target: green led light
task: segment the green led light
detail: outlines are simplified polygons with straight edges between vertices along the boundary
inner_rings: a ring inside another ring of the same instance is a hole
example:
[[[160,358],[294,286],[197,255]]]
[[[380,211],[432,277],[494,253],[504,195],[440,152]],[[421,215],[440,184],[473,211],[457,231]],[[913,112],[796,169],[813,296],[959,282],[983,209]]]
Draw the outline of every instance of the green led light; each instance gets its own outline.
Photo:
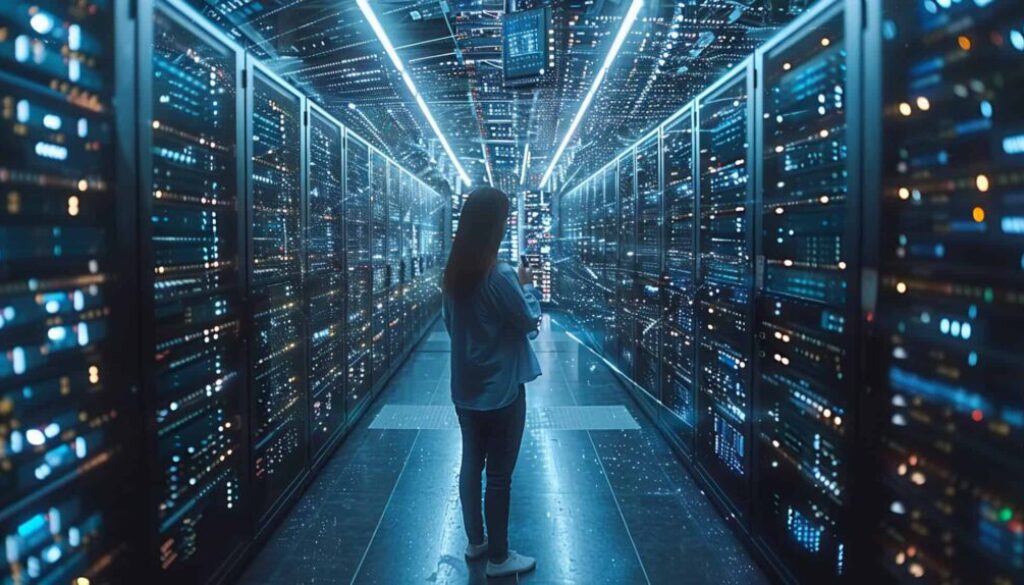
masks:
[[[999,516],[1001,521],[1006,522],[1010,521],[1013,517],[1013,510],[1007,507],[1004,507],[1000,512]]]

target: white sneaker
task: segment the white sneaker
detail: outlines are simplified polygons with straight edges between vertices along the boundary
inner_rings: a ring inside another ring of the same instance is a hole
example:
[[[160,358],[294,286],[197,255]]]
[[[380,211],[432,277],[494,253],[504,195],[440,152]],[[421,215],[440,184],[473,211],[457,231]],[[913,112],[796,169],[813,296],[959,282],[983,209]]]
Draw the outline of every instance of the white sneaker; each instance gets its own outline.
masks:
[[[536,566],[536,560],[532,557],[521,555],[513,550],[509,550],[508,557],[503,563],[497,564],[488,561],[485,574],[489,577],[502,577],[532,571]]]
[[[475,560],[480,558],[488,552],[488,541],[485,539],[482,544],[474,545],[471,543],[467,544],[465,551],[465,557],[469,560]]]

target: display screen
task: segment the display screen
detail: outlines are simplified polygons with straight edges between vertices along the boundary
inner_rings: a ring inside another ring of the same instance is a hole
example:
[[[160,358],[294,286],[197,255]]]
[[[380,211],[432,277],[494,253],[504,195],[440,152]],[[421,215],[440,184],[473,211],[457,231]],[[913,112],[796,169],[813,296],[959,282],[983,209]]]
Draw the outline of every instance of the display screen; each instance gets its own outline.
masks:
[[[308,148],[307,238],[306,243],[307,271],[306,287],[308,316],[310,429],[313,454],[318,454],[344,424],[346,413],[344,388],[345,376],[344,332],[345,316],[345,292],[342,160],[343,156],[342,128],[315,110],[310,110]]]
[[[109,584],[127,572],[133,556],[124,520],[131,520],[139,476],[129,476],[140,452],[132,436],[142,432],[140,420],[128,411],[135,399],[126,390],[124,323],[130,318],[114,294],[123,284],[123,263],[117,249],[118,218],[131,195],[118,193],[118,153],[114,141],[114,13],[110,2],[55,0],[41,7],[28,3],[5,3],[0,15],[0,448],[0,535],[6,551],[0,583],[70,583],[80,578]]]
[[[531,10],[505,14],[503,21],[503,55],[505,78],[512,79],[534,77],[541,75],[548,61],[548,29],[551,12],[549,8],[540,8]]]
[[[244,456],[244,401],[245,357],[242,324],[246,312],[243,304],[244,258],[242,187],[238,182],[239,158],[238,128],[242,114],[238,110],[239,75],[236,52],[196,32],[160,9],[153,20],[151,188],[142,204],[148,207],[150,256],[144,259],[144,274],[152,274],[152,322],[154,345],[145,368],[151,378],[147,391],[154,413],[157,475],[160,483],[157,510],[160,568],[184,581],[197,580],[230,555],[247,531],[251,501]]]
[[[741,69],[719,89],[699,101],[698,131],[699,151],[699,233],[698,237],[701,286],[696,299],[697,328],[701,333],[697,345],[699,401],[697,423],[697,457],[727,498],[736,513],[744,515],[749,503],[751,378],[753,287],[753,244],[752,191],[750,187],[748,126],[750,119],[746,69]]]
[[[666,238],[664,245],[665,324],[663,346],[663,376],[662,401],[670,414],[664,419],[678,435],[683,446],[692,450],[696,417],[695,387],[694,383],[696,263],[695,248],[695,200],[693,146],[693,112],[688,110],[663,130],[662,172],[663,171]]]
[[[763,288],[758,307],[759,395],[758,438],[760,442],[758,490],[763,530],[793,573],[825,582],[846,574],[846,546],[841,514],[850,501],[848,490],[851,459],[848,428],[852,428],[850,413],[857,393],[855,356],[860,299],[854,293],[859,275],[856,246],[859,217],[857,202],[850,200],[846,114],[847,60],[843,13],[838,13],[804,28],[800,36],[767,53],[764,62],[764,89],[762,125],[763,194],[759,248],[763,257]]]
[[[1021,391],[1024,366],[1024,116],[1024,4],[1012,1],[937,2],[885,2],[883,114],[879,316],[883,422],[880,454],[883,494],[879,506],[883,524],[875,530],[886,569],[901,583],[972,583],[983,585],[1024,582],[1024,395]]]
[[[347,388],[349,412],[354,412],[369,395],[371,384],[371,322],[373,311],[372,297],[373,271],[371,252],[371,203],[369,179],[369,150],[367,144],[349,135],[346,141],[346,176],[344,218],[346,230],[347,310],[347,347],[348,363]]]

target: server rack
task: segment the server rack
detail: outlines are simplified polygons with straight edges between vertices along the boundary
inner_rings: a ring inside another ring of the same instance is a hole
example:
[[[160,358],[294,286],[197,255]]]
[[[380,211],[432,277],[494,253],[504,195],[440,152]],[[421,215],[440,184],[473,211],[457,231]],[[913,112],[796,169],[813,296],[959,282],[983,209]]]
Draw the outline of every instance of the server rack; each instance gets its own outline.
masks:
[[[136,268],[125,252],[134,248],[136,202],[124,195],[135,187],[131,108],[113,108],[129,98],[135,85],[123,72],[135,66],[128,42],[134,31],[125,5],[106,2],[52,2],[42,7],[26,4],[8,4],[0,16],[0,137],[0,195],[0,238],[5,253],[0,278],[0,535],[5,541],[6,560],[0,580],[71,581],[80,577],[104,584],[136,573],[140,539],[130,522],[145,510],[137,488],[146,481],[133,472],[142,454],[137,401],[134,330]]]
[[[307,213],[307,257],[306,303],[309,322],[308,346],[310,447],[313,462],[320,462],[344,426],[346,418],[345,388],[346,366],[344,325],[346,321],[345,300],[344,196],[343,158],[344,152],[344,129],[337,121],[315,104],[307,101],[307,159],[308,166]]]
[[[251,463],[257,525],[262,527],[303,480],[308,467],[308,396],[305,390],[307,325],[304,307],[304,235],[306,224],[303,207],[305,154],[303,121],[305,105],[302,95],[250,58],[247,62],[248,164],[249,289],[250,299],[250,406],[252,453]]]
[[[747,59],[696,99],[698,172],[696,176],[698,233],[697,260],[698,285],[696,303],[698,337],[696,362],[697,380],[696,460],[733,513],[746,520],[749,514],[751,470],[751,382],[754,265],[753,192],[750,167],[753,156],[753,69],[751,59]]]
[[[694,111],[692,107],[687,107],[666,123],[662,132],[662,164],[665,224],[664,249],[664,281],[663,302],[665,323],[662,367],[663,371],[661,400],[666,408],[660,415],[662,422],[671,429],[678,443],[687,453],[692,454],[695,437],[696,411],[695,359],[696,343],[695,308],[696,286],[696,217]]]
[[[578,288],[575,292],[575,302],[582,320],[580,334],[591,344],[597,330],[598,304],[600,300],[600,290],[597,276],[599,247],[598,237],[600,220],[593,207],[600,196],[600,189],[592,178],[585,183],[580,193],[580,207],[575,211],[578,215],[580,234],[579,244],[581,261],[578,270]]]
[[[348,412],[353,412],[362,406],[369,396],[373,381],[371,349],[372,345],[371,323],[373,312],[373,268],[371,254],[371,214],[369,188],[369,171],[370,155],[368,145],[349,132],[346,138],[345,165],[345,203],[343,208],[345,225],[347,284],[347,353],[348,359],[347,398]]]
[[[407,344],[413,334],[413,326],[410,315],[412,282],[411,281],[413,252],[415,245],[413,234],[413,220],[412,216],[414,205],[413,181],[407,173],[401,173],[400,203],[402,207],[400,234],[402,238],[401,258],[398,275],[401,291],[401,301],[399,326],[402,348]]]
[[[808,12],[758,54],[759,87],[757,124],[758,144],[757,192],[758,236],[758,285],[756,391],[757,483],[757,536],[767,542],[786,570],[801,579],[836,581],[849,575],[849,529],[845,523],[851,501],[858,367],[860,191],[856,180],[859,149],[855,130],[848,127],[849,95],[860,95],[849,54],[856,50],[857,14],[839,2]]]
[[[877,255],[879,279],[875,346],[866,346],[878,368],[874,380],[879,408],[877,459],[881,477],[877,528],[872,534],[886,576],[900,583],[1024,583],[1024,397],[1020,391],[1024,286],[1021,236],[1024,232],[1021,192],[1024,187],[1024,113],[1020,106],[1024,90],[1024,5],[1018,2],[953,2],[917,3],[912,7],[886,0],[871,3],[872,67],[885,74],[869,91],[881,108],[870,113],[869,133],[881,154],[878,167],[870,167],[868,192],[880,193],[880,213],[866,215],[879,223]]]
[[[598,300],[598,304],[604,311],[599,323],[599,336],[596,340],[596,345],[607,356],[614,355],[616,348],[618,313],[616,309],[620,302],[617,296],[619,241],[619,208],[617,166],[612,162],[598,176],[602,177],[604,198],[600,210],[594,210],[600,213],[603,219],[603,253],[600,259],[602,296]]]
[[[550,220],[551,214],[550,193],[538,190],[533,191],[525,191],[520,195],[523,206],[522,222],[523,226],[523,240],[521,248],[534,270],[543,302],[551,301],[550,252]],[[597,236],[597,245],[601,246],[603,242],[603,232]]]
[[[388,235],[389,223],[389,214],[394,212],[395,205],[390,201],[390,192],[395,179],[389,176],[396,167],[390,165],[382,154],[371,148],[370,171],[370,196],[372,245],[371,258],[373,269],[373,280],[372,350],[373,378],[378,379],[383,375],[389,364],[389,346],[398,342],[392,340],[389,325],[389,245],[393,245],[399,239]]]
[[[617,282],[619,309],[616,314],[617,338],[617,355],[614,361],[621,372],[631,377],[634,375],[636,340],[636,271],[637,199],[635,193],[635,156],[632,148],[618,159],[618,171],[617,192],[619,199],[619,232]]]
[[[141,301],[142,390],[151,464],[150,524],[155,526],[146,556],[159,570],[158,581],[199,581],[222,572],[227,563],[236,558],[252,529],[250,515],[253,505],[249,476],[247,369],[245,335],[247,316],[244,96],[242,85],[245,73],[241,51],[221,34],[164,3],[140,6],[139,31],[139,217]],[[203,171],[215,172],[224,179],[213,183],[205,179]]]
[[[0,285],[0,433],[5,447],[0,457],[0,524],[8,562],[2,576],[16,582],[222,582],[362,410],[345,411],[342,330],[356,337],[369,328],[347,328],[346,293],[364,299],[358,286],[346,288],[344,223],[344,128],[254,61],[246,67],[244,51],[182,2],[55,2],[14,7],[0,15],[0,95],[0,130],[12,136],[0,148],[0,187],[6,204],[0,212],[0,237],[8,242]],[[417,183],[419,198],[434,200],[437,194]],[[271,335],[288,337],[270,353]],[[408,340],[428,324],[422,314]],[[429,303],[438,307],[436,287]]]
[[[659,128],[648,137],[641,140],[635,150],[635,182],[637,207],[636,272],[634,288],[637,302],[634,329],[636,335],[635,366],[635,381],[655,400],[661,400],[661,362],[664,321],[663,308],[663,195],[661,183],[661,136]],[[600,179],[595,176],[595,184],[600,185]]]

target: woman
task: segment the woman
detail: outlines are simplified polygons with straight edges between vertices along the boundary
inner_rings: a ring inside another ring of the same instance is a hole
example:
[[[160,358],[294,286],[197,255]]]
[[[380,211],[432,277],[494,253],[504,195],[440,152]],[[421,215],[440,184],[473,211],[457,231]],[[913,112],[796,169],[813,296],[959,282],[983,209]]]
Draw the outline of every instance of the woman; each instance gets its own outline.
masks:
[[[485,187],[474,190],[465,201],[443,279],[443,315],[451,340],[451,395],[457,411],[462,434],[460,493],[465,527],[469,541],[466,551],[468,560],[488,556],[486,571],[490,578],[533,570],[536,560],[508,549],[508,525],[511,477],[519,453],[525,422],[525,384],[542,374],[528,337],[535,337],[541,312],[530,269],[521,265],[517,273],[510,265],[497,261],[497,253],[505,232],[510,200],[502,191]],[[481,512],[481,475],[485,467],[487,479],[485,511],[489,540],[485,538],[483,516]]]

